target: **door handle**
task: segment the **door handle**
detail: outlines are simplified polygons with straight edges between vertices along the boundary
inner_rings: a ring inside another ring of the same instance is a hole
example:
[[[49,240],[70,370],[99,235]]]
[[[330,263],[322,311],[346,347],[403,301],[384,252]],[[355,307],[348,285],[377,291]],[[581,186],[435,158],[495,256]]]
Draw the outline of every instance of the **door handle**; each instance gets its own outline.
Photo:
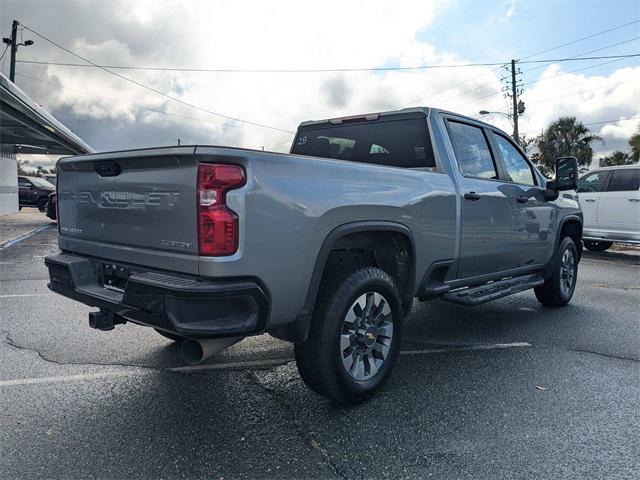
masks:
[[[585,199],[586,202],[595,202],[595,199]]]
[[[629,199],[628,200],[628,201],[633,202],[640,202],[640,199],[635,198],[631,198]]]
[[[465,193],[464,196],[465,199],[473,201],[476,201],[481,199],[481,195],[478,194],[472,191],[471,192]]]
[[[517,202],[520,203],[527,203],[529,200],[529,198],[525,196],[518,196],[516,199]]]

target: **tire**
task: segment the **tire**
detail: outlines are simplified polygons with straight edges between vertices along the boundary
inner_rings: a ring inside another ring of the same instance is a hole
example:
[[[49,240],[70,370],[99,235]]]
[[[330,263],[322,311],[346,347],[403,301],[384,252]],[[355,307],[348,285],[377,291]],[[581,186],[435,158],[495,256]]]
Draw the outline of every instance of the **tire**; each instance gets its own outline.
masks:
[[[590,240],[585,240],[583,241],[585,248],[591,251],[597,252],[601,252],[605,251],[611,247],[613,243],[608,241]]]
[[[392,278],[385,272],[377,268],[367,267],[335,276],[331,275],[321,284],[307,340],[295,345],[295,356],[299,373],[306,384],[315,392],[339,403],[348,404],[360,402],[369,398],[382,386],[392,369],[399,351],[403,313],[401,296]]]
[[[553,270],[549,279],[547,279],[543,285],[535,288],[535,294],[539,302],[547,306],[559,307],[564,306],[569,303],[574,293],[577,279],[578,269],[578,255],[576,245],[571,237],[563,237],[560,242],[554,260]]]
[[[42,198],[38,200],[37,204],[37,208],[38,208],[40,212],[46,212],[48,201],[48,199],[46,198]]]
[[[154,329],[157,333],[166,338],[172,340],[176,342],[181,342],[187,337],[183,337],[176,334],[171,333],[158,329]]]

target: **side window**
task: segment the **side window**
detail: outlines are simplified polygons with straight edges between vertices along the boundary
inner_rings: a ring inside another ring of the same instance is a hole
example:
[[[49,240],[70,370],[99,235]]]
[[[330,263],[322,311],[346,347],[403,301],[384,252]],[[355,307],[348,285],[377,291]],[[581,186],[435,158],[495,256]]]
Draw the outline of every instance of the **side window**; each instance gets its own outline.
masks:
[[[598,171],[586,175],[581,178],[578,183],[578,193],[591,193],[602,192],[604,188],[608,174],[608,171]]]
[[[612,175],[607,188],[607,191],[638,191],[640,188],[640,169],[634,169],[625,169],[613,170]]]
[[[519,151],[506,139],[500,135],[496,134],[494,136],[502,157],[508,178],[506,180],[517,183],[529,185],[535,185],[533,173],[529,164]]]
[[[450,136],[456,158],[460,169],[463,175],[468,176],[489,179],[494,179],[498,178],[496,168],[484,133],[481,128],[449,120],[448,124]]]
[[[27,179],[23,178],[18,178],[18,184],[19,188],[27,188],[32,186],[32,185]]]

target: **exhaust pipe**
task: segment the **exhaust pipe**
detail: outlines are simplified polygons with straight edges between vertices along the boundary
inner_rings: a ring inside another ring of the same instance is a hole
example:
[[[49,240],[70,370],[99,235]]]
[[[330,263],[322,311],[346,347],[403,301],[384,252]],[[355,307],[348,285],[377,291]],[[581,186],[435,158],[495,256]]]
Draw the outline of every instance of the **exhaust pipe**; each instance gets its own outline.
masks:
[[[181,348],[181,354],[184,361],[192,365],[200,363],[208,359],[213,355],[242,340],[245,337],[226,337],[222,338],[189,338],[183,341]]]

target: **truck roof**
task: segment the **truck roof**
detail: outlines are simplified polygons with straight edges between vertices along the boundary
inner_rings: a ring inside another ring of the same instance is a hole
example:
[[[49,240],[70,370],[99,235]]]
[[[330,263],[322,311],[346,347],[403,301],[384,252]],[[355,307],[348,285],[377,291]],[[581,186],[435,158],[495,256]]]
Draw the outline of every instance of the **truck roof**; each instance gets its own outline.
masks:
[[[299,127],[303,127],[311,125],[317,125],[329,123],[339,124],[346,120],[368,119],[373,120],[382,117],[415,113],[421,113],[428,117],[432,114],[441,113],[467,119],[494,129],[502,130],[495,126],[477,119],[458,113],[437,108],[421,106],[411,107],[395,110],[354,115],[316,120],[311,120],[300,123]]]

